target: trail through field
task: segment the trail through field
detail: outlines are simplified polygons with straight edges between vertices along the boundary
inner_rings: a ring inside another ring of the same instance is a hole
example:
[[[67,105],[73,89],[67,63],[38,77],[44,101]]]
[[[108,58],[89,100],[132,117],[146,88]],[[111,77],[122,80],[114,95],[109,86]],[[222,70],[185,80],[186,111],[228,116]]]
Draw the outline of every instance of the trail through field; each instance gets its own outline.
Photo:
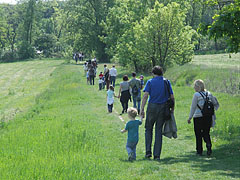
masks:
[[[17,68],[13,66],[17,74],[16,78],[23,84],[22,89],[33,89],[31,98],[23,101],[27,107],[31,107],[5,126],[0,126],[0,178],[5,179],[70,179],[103,180],[141,180],[178,179],[182,180],[201,179],[223,180],[240,178],[239,163],[238,159],[240,150],[238,141],[230,142],[213,137],[213,154],[209,159],[204,150],[204,156],[200,157],[195,155],[195,146],[193,126],[186,123],[193,92],[192,87],[173,87],[176,100],[175,116],[177,121],[178,131],[178,139],[163,138],[163,147],[160,161],[147,160],[144,158],[145,152],[144,123],[140,126],[139,141],[137,148],[137,160],[133,162],[128,161],[126,149],[127,133],[121,135],[120,131],[128,120],[126,113],[120,116],[121,108],[119,99],[115,98],[114,113],[107,113],[106,90],[98,91],[98,83],[94,86],[87,85],[82,66],[73,64],[63,64],[59,65],[62,61],[47,61],[47,66],[39,60],[39,64],[26,66],[24,63]],[[28,82],[24,77],[32,69],[36,75],[30,79],[36,79]],[[12,98],[9,92],[4,92],[5,99],[10,98],[18,105],[18,97]],[[118,77],[114,93],[118,93],[121,77]],[[10,70],[5,70],[10,75],[3,78],[11,80],[10,76],[16,75]],[[10,84],[4,81],[5,86],[12,84],[19,85],[12,79]],[[10,68],[10,64],[0,66]],[[103,65],[99,65],[99,70],[103,69]],[[119,75],[123,71],[119,67]],[[4,109],[7,110],[7,105],[3,105]],[[34,81],[40,79],[42,81]]]

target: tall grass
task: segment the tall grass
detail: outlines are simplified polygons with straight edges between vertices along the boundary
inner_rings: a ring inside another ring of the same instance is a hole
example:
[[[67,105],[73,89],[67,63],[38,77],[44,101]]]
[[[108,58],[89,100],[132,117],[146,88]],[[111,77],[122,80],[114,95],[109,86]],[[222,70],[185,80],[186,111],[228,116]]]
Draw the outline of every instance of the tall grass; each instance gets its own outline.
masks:
[[[193,93],[193,88],[185,85],[178,86],[177,82],[187,76],[179,78],[173,87],[176,99],[176,106],[175,115],[178,127],[178,140],[163,139],[163,148],[160,162],[144,159],[145,150],[144,139],[144,125],[140,126],[140,139],[137,148],[137,161],[130,164],[127,160],[127,153],[125,149],[127,134],[121,134],[120,130],[125,126],[118,116],[121,111],[121,106],[117,98],[114,102],[114,113],[108,115],[106,104],[106,91],[98,91],[98,87],[86,85],[86,80],[81,66],[70,64],[60,64],[51,74],[51,82],[39,93],[34,98],[33,102],[25,101],[30,108],[20,113],[12,120],[8,122],[0,122],[0,175],[1,179],[87,179],[91,180],[110,179],[127,179],[131,180],[158,179],[240,179],[239,166],[239,121],[238,117],[239,97],[217,92],[213,92],[218,98],[221,106],[217,114],[217,125],[211,132],[213,143],[213,154],[211,158],[204,156],[200,158],[195,156],[195,145],[192,125],[186,123]],[[118,92],[122,74],[131,74],[126,70],[117,66],[119,74],[116,86],[115,93]],[[165,75],[173,82],[172,75],[169,70]],[[123,120],[127,122],[127,116],[123,114]],[[104,68],[101,64],[98,71]],[[145,76],[146,81],[151,76]],[[189,78],[189,84],[193,81]],[[181,69],[179,73],[181,77]]]

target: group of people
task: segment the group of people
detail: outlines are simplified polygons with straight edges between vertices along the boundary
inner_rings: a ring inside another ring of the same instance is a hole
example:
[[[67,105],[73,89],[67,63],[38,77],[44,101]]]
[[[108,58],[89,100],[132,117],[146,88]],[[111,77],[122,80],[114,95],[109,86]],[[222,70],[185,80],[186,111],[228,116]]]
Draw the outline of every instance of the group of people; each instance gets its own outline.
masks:
[[[163,69],[159,66],[153,67],[152,72],[153,77],[147,81],[145,87],[144,86],[143,76],[141,74],[140,79],[136,78],[136,73],[132,72],[132,78],[129,82],[128,76],[124,74],[123,80],[120,84],[119,93],[115,96],[114,90],[117,71],[114,72],[115,77],[111,79],[110,71],[105,64],[104,67],[104,73],[100,73],[101,77],[100,79],[105,78],[104,81],[107,85],[107,100],[108,112],[111,113],[113,108],[114,101],[114,97],[119,98],[123,108],[121,114],[127,113],[129,120],[124,129],[120,130],[123,133],[128,131],[128,135],[126,147],[128,154],[128,161],[136,160],[136,149],[139,139],[139,127],[142,123],[143,118],[145,118],[145,108],[148,99],[145,127],[145,158],[151,159],[152,155],[154,160],[160,160],[162,145],[163,126],[168,120],[166,118],[166,111],[168,108],[167,104],[170,98],[173,102],[173,106],[170,110],[173,115],[174,111],[175,103],[174,95],[170,81],[163,77]],[[214,126],[216,117],[215,114],[205,115],[203,112],[206,102],[209,101],[213,104],[213,108],[217,110],[219,106],[217,99],[208,91],[205,88],[204,82],[201,80],[196,80],[194,83],[194,88],[195,92],[192,101],[191,108],[187,122],[191,123],[192,117],[194,122],[194,129],[196,141],[196,154],[202,157],[203,151],[202,140],[206,143],[207,154],[209,157],[212,153],[212,144],[210,136],[210,128]],[[155,125],[155,140],[153,149],[152,151],[153,131]],[[128,108],[128,104],[129,100],[133,100],[133,107]],[[141,101],[141,92],[142,88],[144,93]],[[136,119],[137,115],[140,115],[141,119]],[[113,66],[114,70],[115,66]]]
[[[83,66],[85,74],[87,78],[87,84],[94,85],[94,80],[96,76],[97,72],[97,68],[98,66],[96,58],[92,58],[94,59],[91,59],[85,62]]]
[[[131,161],[136,159],[136,146],[137,146],[139,137],[138,132],[139,127],[142,123],[142,120],[145,116],[144,109],[148,98],[148,105],[146,113],[145,131],[145,158],[151,158],[153,154],[154,160],[160,160],[162,146],[163,124],[170,120],[166,120],[166,111],[168,108],[167,103],[170,97],[174,103],[173,107],[171,108],[172,114],[174,111],[174,106],[175,104],[173,92],[170,81],[163,77],[163,69],[159,66],[155,66],[152,70],[153,78],[148,80],[145,87],[143,91],[144,92],[140,112],[141,120],[136,120],[137,113],[137,109],[130,108],[127,110],[128,114],[129,120],[125,127],[121,132],[128,132],[128,137],[126,147],[128,154],[128,159]],[[214,126],[216,118],[214,111],[219,108],[219,104],[216,98],[208,91],[205,88],[204,82],[199,79],[194,81],[194,88],[195,92],[193,96],[189,117],[187,121],[190,124],[193,117],[194,124],[194,128],[196,143],[196,155],[201,156],[203,155],[203,139],[206,144],[207,156],[210,156],[212,153],[212,144],[210,134],[210,128]],[[154,147],[152,153],[152,146],[153,128],[155,124],[155,138]],[[167,84],[169,84],[169,89],[167,88]],[[212,113],[205,113],[209,111]],[[166,80],[169,83],[165,83]],[[212,105],[212,111],[211,108]]]
[[[78,61],[84,61],[84,53],[82,52],[78,53],[80,52],[75,52],[77,53],[73,53],[73,58],[76,62],[77,65]]]

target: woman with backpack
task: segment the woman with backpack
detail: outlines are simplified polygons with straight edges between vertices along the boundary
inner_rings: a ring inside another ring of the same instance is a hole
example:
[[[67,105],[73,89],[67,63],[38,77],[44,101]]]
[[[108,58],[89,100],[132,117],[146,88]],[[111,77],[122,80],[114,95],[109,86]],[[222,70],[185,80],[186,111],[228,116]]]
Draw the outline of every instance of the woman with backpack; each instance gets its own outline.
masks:
[[[124,114],[122,113],[127,112],[128,107],[128,103],[129,99],[131,102],[130,86],[129,87],[128,77],[129,76],[125,75],[123,77],[123,82],[120,83],[120,86],[118,98],[120,98],[120,103],[121,101],[122,107],[123,109],[121,114]]]
[[[212,125],[214,114],[214,109],[218,109],[219,105],[215,97],[214,98],[210,92],[205,90],[205,86],[203,81],[199,79],[200,80],[195,80],[194,85],[194,90],[196,91],[193,96],[190,113],[189,116],[188,120],[187,120],[189,124],[191,123],[191,119],[193,118],[194,124],[194,129],[196,141],[196,147],[197,155],[202,156],[203,149],[202,145],[202,141],[203,139],[206,144],[207,152],[208,157],[212,154],[212,145],[210,135],[210,129]]]

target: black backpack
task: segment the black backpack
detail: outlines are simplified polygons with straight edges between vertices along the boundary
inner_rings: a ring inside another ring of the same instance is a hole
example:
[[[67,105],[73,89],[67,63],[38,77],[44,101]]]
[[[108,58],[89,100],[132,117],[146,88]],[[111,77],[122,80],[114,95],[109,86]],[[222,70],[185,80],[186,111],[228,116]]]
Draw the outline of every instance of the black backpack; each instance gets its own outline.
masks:
[[[202,114],[204,117],[209,116],[215,115],[214,114],[214,107],[213,103],[209,100],[208,93],[207,91],[206,94],[206,95],[203,94],[205,93],[199,92],[201,96],[202,96],[204,100],[204,104],[202,110],[198,104],[197,105],[199,109],[200,109]],[[205,96],[205,98],[203,97]]]
[[[136,96],[138,95],[138,89],[136,85],[134,85],[134,87],[132,89],[132,94]]]

